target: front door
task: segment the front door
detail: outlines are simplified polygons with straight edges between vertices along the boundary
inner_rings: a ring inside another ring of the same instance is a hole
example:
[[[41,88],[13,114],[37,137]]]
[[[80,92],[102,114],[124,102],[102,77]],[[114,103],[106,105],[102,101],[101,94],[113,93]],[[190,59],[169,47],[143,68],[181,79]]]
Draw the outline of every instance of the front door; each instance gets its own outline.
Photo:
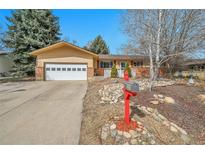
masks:
[[[121,61],[120,64],[120,65],[119,77],[124,77],[124,71],[126,63],[125,61]]]

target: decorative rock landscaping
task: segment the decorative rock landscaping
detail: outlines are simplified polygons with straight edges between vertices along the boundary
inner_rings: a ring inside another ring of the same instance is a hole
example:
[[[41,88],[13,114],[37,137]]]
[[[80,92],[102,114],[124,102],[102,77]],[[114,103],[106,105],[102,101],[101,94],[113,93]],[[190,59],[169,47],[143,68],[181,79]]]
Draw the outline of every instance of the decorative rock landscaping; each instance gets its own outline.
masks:
[[[177,125],[169,121],[168,120],[167,118],[160,114],[157,110],[158,109],[153,109],[149,107],[146,107],[138,105],[138,107],[143,113],[153,117],[155,120],[161,123],[169,128],[170,130],[171,131],[175,133],[178,133],[179,136],[180,134],[182,141],[183,139],[185,144],[190,144],[190,142],[191,140],[186,131]]]
[[[114,140],[114,144],[134,144],[132,145],[141,144],[156,144],[156,142],[153,135],[149,132],[148,131],[144,126],[142,126],[140,122],[136,124],[140,125],[139,126],[138,128],[129,130],[129,132],[125,131],[118,130],[114,121],[110,121],[104,125],[101,130],[101,140],[102,144],[106,144],[110,137]],[[116,120],[115,122],[117,123]]]
[[[154,94],[153,96],[155,100],[150,101],[150,103],[156,105],[160,103],[166,103],[171,104],[175,104],[175,101],[172,97],[164,96],[160,94],[158,95]]]
[[[136,115],[131,120],[136,122],[138,127],[134,129],[131,129],[127,131],[122,131],[118,129],[117,125],[119,122],[119,120],[112,120],[105,124],[103,126],[101,130],[101,138],[102,144],[107,144],[107,139],[108,141],[111,137],[113,141],[114,139],[114,144],[150,144],[159,144],[154,133],[149,131],[150,128],[146,128],[143,123],[139,121],[141,119]],[[191,144],[191,139],[185,130],[181,128],[175,124],[171,122],[165,117],[162,115],[155,109],[148,107],[137,105],[137,108],[141,111],[146,115],[152,117],[152,118],[166,127],[173,133],[180,137],[184,144]],[[117,118],[115,119],[119,119],[121,118]]]
[[[176,83],[176,81],[167,79],[159,79],[158,81],[154,81],[153,83],[153,87],[168,86],[172,85]],[[138,80],[133,80],[138,83],[140,87],[140,91],[149,89],[149,83],[150,83],[149,79],[142,79]]]
[[[128,128],[124,128],[122,120],[120,121],[120,118],[115,117],[115,118],[104,125],[103,126],[101,130],[101,138],[102,144],[106,144],[108,138],[110,141],[110,137],[113,141],[114,139],[114,144],[158,144],[156,139],[155,141],[155,135],[148,131],[148,129],[144,127],[144,126],[139,120],[141,119],[136,115],[135,114],[131,121],[133,126],[132,126]],[[189,144],[191,140],[186,131],[175,124],[171,122],[165,117],[158,112],[157,109],[154,109],[149,107],[137,105],[137,108],[142,111],[142,113],[151,117],[156,121],[162,124],[163,126],[168,127],[169,131],[176,134],[180,136],[181,140],[183,140],[185,144]],[[123,95],[122,91],[123,85],[122,83],[115,82],[113,83],[108,85],[104,85],[104,87],[98,91],[100,96],[101,96],[101,100],[100,103],[107,103],[114,104],[112,103],[122,102],[123,104],[123,100],[119,98]],[[175,104],[175,100],[171,97],[165,96],[161,94],[153,94],[154,100],[150,101],[151,104],[157,105],[161,103]],[[171,80],[162,80],[154,83],[154,86],[165,86],[174,84],[175,82]],[[141,90],[143,90],[147,88],[149,84],[148,85],[149,80],[141,80],[136,82],[139,84]],[[134,126],[136,122],[137,127],[134,127]],[[133,105],[135,104],[131,102],[132,106]],[[120,127],[119,128],[119,124],[120,122]]]
[[[108,103],[113,104],[118,102],[120,96],[121,97],[123,95],[122,88],[123,88],[123,84],[119,83],[113,83],[115,84],[104,85],[104,87],[98,91],[99,95],[101,96],[101,100],[100,102],[101,104]]]
[[[117,128],[118,122],[123,119],[124,109],[124,104],[123,95],[120,91],[121,96],[116,98],[118,102],[112,105],[113,101],[109,95],[112,93],[114,95],[115,91],[109,88],[113,86],[118,90],[121,91],[123,86],[122,79],[105,79],[107,80],[89,82],[88,90],[84,99],[83,120],[82,120],[80,144],[153,144],[166,144],[170,145],[193,144],[205,144],[204,128],[205,128],[204,122],[205,116],[204,117],[205,110],[203,102],[205,97],[202,95],[205,95],[204,86],[198,85],[187,86],[187,84],[176,81],[176,85],[173,81],[166,80],[166,85],[170,85],[172,86],[156,85],[157,86],[162,86],[154,88],[151,92],[146,90],[147,85],[146,83],[148,80],[139,81],[135,80],[140,86],[140,94],[135,97],[131,98],[130,104],[131,106],[131,112],[130,117],[134,120],[141,123],[147,131],[142,131],[141,128],[137,128],[124,133]],[[150,142],[146,142],[146,138],[140,137],[147,133],[147,132],[153,136],[153,140]],[[149,102],[152,101],[158,101],[158,104],[154,105]],[[106,101],[105,97],[109,97],[110,100]],[[110,89],[110,92],[106,93],[106,89]],[[100,104],[100,102],[106,103],[108,104]],[[118,82],[112,82],[116,80]],[[104,126],[105,124],[105,128],[101,128]],[[121,86],[116,86],[121,84]]]
[[[157,101],[150,101],[150,103],[156,105],[160,103]]]
[[[122,89],[124,85],[122,83],[118,83],[117,79],[116,81],[115,79],[114,82],[112,84],[104,85],[104,87],[98,91],[99,94],[101,98],[100,104],[108,103],[113,104],[117,103],[119,100],[119,96],[120,98],[123,94]],[[162,86],[166,86],[175,84],[175,81],[171,80],[167,80],[163,79],[164,80],[160,79],[162,80],[156,81],[153,83],[153,87]],[[145,79],[141,80],[132,80],[140,85],[139,86],[140,91],[145,90],[147,90],[149,87],[149,81],[148,79]],[[164,99],[170,101],[170,98],[169,98]],[[153,102],[157,104],[159,103],[155,102]],[[158,96],[160,96],[159,94]],[[160,97],[159,98],[160,100]]]
[[[201,100],[204,105],[205,103],[205,95],[203,94],[199,94],[197,97]]]

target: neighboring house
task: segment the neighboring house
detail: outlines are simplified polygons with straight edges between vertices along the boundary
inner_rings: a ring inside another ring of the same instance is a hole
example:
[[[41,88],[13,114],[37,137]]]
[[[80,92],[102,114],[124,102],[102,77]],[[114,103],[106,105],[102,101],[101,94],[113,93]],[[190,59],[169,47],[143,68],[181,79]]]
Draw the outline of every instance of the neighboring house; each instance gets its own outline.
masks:
[[[205,59],[190,59],[192,60],[187,60],[183,65],[182,67],[181,65],[180,71],[177,71],[174,75],[174,76],[179,77],[187,77],[194,76],[192,77],[197,78],[201,80],[205,80]]]
[[[66,42],[61,42],[54,44],[44,48],[31,52],[31,55],[36,56],[36,79],[39,80],[86,80],[91,78],[96,75],[100,76],[109,77],[111,68],[115,63],[118,70],[119,77],[123,77],[123,72],[126,62],[131,67],[133,76],[139,77],[143,75],[147,76],[149,71],[148,64],[148,57],[141,56],[137,56],[131,55],[133,56],[119,55],[98,55],[94,53],[76,46]]]
[[[201,71],[205,71],[205,59],[191,59],[193,60],[188,60],[185,64],[185,69],[190,70]]]
[[[2,76],[7,72],[11,70],[12,65],[12,61],[9,59],[8,55],[9,54],[3,51],[0,51],[0,76]]]

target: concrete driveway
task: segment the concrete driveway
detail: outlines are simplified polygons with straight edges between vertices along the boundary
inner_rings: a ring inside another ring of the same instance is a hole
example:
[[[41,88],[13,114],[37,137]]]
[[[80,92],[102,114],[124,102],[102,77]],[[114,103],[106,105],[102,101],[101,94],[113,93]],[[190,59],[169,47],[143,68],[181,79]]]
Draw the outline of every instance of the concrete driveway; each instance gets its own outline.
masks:
[[[79,140],[80,133],[81,119],[81,115],[83,103],[83,98],[86,92],[87,88],[87,81],[35,81],[33,82],[20,82],[0,83],[0,144],[78,144]]]

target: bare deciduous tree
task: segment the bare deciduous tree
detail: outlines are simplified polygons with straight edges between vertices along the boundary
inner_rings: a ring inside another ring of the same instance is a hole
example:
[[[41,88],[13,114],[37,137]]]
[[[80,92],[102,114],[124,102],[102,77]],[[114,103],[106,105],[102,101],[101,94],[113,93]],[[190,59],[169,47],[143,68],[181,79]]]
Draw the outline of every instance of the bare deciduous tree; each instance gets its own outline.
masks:
[[[149,55],[150,63],[150,91],[152,86],[152,82],[157,79],[159,73],[159,69],[162,65],[162,64],[166,63],[171,72],[175,66],[176,67],[179,60],[180,60],[189,54],[195,52],[199,49],[203,48],[204,44],[204,36],[202,32],[205,30],[204,15],[204,11],[200,10],[128,10],[123,14],[122,18],[123,23],[122,23],[124,31],[129,37],[129,43],[123,48],[128,52],[133,52],[139,54]]]

